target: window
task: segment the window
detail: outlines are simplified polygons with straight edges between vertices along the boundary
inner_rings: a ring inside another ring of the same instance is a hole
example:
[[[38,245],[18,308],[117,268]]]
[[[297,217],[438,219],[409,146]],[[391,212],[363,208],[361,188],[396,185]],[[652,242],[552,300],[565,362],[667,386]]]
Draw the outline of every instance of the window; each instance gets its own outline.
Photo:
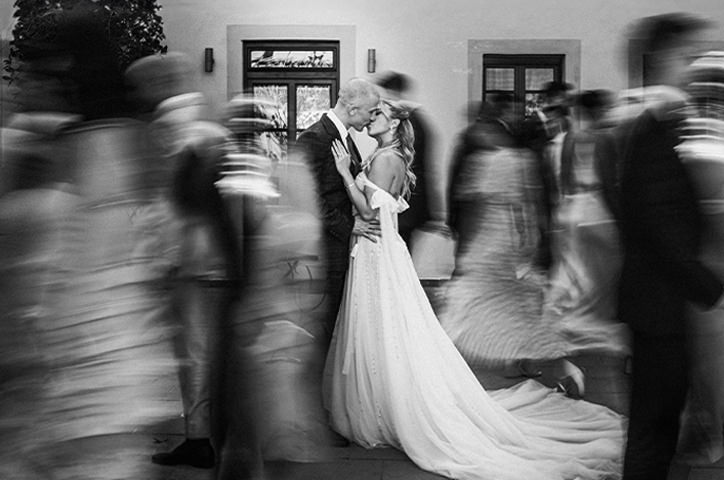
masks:
[[[519,117],[531,115],[541,104],[541,95],[546,84],[551,81],[561,81],[564,77],[564,67],[565,55],[551,54],[517,55],[484,54],[483,59],[483,87],[482,98],[486,101],[492,93],[506,93],[512,95],[518,109]]]
[[[244,90],[256,97],[272,101],[280,106],[277,125],[274,131],[285,150],[289,139],[295,140],[301,132],[319,119],[336,101],[340,74],[339,63],[339,41],[304,41],[266,40],[264,41],[245,41],[243,50]]]

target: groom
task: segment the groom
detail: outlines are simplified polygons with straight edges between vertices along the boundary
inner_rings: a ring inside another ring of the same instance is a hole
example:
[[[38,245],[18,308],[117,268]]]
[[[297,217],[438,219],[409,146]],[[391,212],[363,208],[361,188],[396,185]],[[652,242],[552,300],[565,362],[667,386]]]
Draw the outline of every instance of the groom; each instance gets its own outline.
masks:
[[[327,345],[331,337],[342,298],[344,283],[349,261],[350,237],[353,232],[375,240],[380,228],[363,225],[356,226],[352,212],[352,205],[346,190],[349,186],[345,185],[335,166],[335,161],[331,148],[334,140],[339,140],[346,146],[352,158],[352,170],[355,175],[359,172],[361,160],[359,152],[349,132],[350,127],[360,132],[371,122],[378,109],[380,98],[374,85],[362,78],[352,78],[340,89],[337,104],[300,135],[297,141],[297,146],[309,164],[315,180],[323,227],[323,241],[327,276],[325,286],[326,303],[322,319],[325,338]]]

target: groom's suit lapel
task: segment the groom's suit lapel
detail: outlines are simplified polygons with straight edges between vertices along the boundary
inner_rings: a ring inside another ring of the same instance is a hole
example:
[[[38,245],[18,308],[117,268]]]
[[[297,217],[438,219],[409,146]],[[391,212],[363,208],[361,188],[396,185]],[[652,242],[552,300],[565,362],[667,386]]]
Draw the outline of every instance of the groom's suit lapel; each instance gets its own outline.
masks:
[[[334,139],[335,139],[340,141],[348,150],[352,159],[350,170],[355,177],[360,170],[361,160],[361,156],[354,142],[350,133],[348,132],[347,141],[342,139],[336,126],[325,112],[321,117],[320,121],[327,134],[333,138],[330,144],[330,149]]]

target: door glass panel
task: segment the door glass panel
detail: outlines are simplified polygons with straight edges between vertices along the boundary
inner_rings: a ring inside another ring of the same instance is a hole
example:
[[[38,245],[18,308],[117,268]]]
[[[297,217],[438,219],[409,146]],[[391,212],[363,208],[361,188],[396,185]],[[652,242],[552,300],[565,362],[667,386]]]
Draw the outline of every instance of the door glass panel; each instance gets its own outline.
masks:
[[[514,89],[514,68],[486,68],[485,90],[507,90],[509,91]]]
[[[288,144],[287,143],[287,131],[272,130],[263,133],[259,138],[259,142],[267,155],[271,158],[274,163],[285,160],[286,156]]]
[[[331,108],[331,85],[298,85],[296,88],[296,121],[297,129],[301,131],[307,128],[317,121],[323,114]]]
[[[334,60],[334,50],[253,50],[250,54],[250,63],[249,68],[256,69],[300,69],[319,68],[330,69],[335,68]]]
[[[554,80],[554,68],[525,68],[525,90],[544,90],[545,84]]]
[[[270,84],[268,85],[253,85],[253,93],[254,97],[266,100],[278,108],[272,108],[272,118],[274,123],[277,128],[286,129],[288,125],[288,85],[278,85]]]

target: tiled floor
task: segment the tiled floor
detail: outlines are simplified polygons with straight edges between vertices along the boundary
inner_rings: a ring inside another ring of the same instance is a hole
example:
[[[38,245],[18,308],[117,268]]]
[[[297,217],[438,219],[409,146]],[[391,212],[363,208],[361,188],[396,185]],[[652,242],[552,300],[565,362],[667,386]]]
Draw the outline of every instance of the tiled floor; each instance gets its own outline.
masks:
[[[366,450],[355,445],[345,448],[330,449],[331,455],[326,461],[315,463],[269,462],[264,465],[262,474],[223,476],[222,480],[234,478],[251,478],[255,480],[428,480],[443,478],[418,469],[403,453],[393,449]],[[587,370],[587,400],[606,405],[622,413],[627,411],[628,378],[623,372],[625,362],[611,358],[591,356],[579,358],[576,362]],[[178,418],[167,422],[162,428],[169,432],[158,434],[138,434],[136,445],[139,452],[144,451],[150,456],[153,452],[166,451],[182,441],[183,422]],[[715,464],[693,468],[683,465],[676,465],[668,480],[724,480],[724,460]],[[155,480],[215,480],[215,472],[196,469],[191,467],[153,467]],[[516,381],[495,376],[485,372],[477,372],[481,382],[495,388],[503,387]],[[553,381],[550,370],[545,369],[541,382],[546,383]],[[168,379],[171,390],[176,379]]]
[[[148,458],[148,469],[146,477],[153,480],[227,480],[235,479],[268,480],[430,480],[442,477],[420,470],[402,453],[393,449],[366,450],[357,446],[329,449],[323,460],[317,462],[301,463],[277,461],[269,461],[262,467],[252,471],[232,466],[222,472],[185,467],[163,467],[150,464],[150,456],[154,453],[169,450],[183,440],[183,420],[180,416],[181,408],[177,379],[170,377],[157,380],[167,385],[167,400],[179,415],[148,431],[127,435],[97,443],[93,447],[102,452],[112,451],[114,445],[138,461],[145,462]],[[602,356],[587,356],[576,359],[576,363],[585,369],[587,382],[586,400],[606,405],[621,413],[627,413],[628,407],[629,377],[625,373],[625,363],[624,359]],[[677,465],[668,480],[724,480],[724,460],[715,464],[693,468],[683,465]],[[477,375],[482,384],[489,389],[504,388],[518,381],[479,371]],[[545,364],[540,382],[553,386],[555,382],[551,366]]]

